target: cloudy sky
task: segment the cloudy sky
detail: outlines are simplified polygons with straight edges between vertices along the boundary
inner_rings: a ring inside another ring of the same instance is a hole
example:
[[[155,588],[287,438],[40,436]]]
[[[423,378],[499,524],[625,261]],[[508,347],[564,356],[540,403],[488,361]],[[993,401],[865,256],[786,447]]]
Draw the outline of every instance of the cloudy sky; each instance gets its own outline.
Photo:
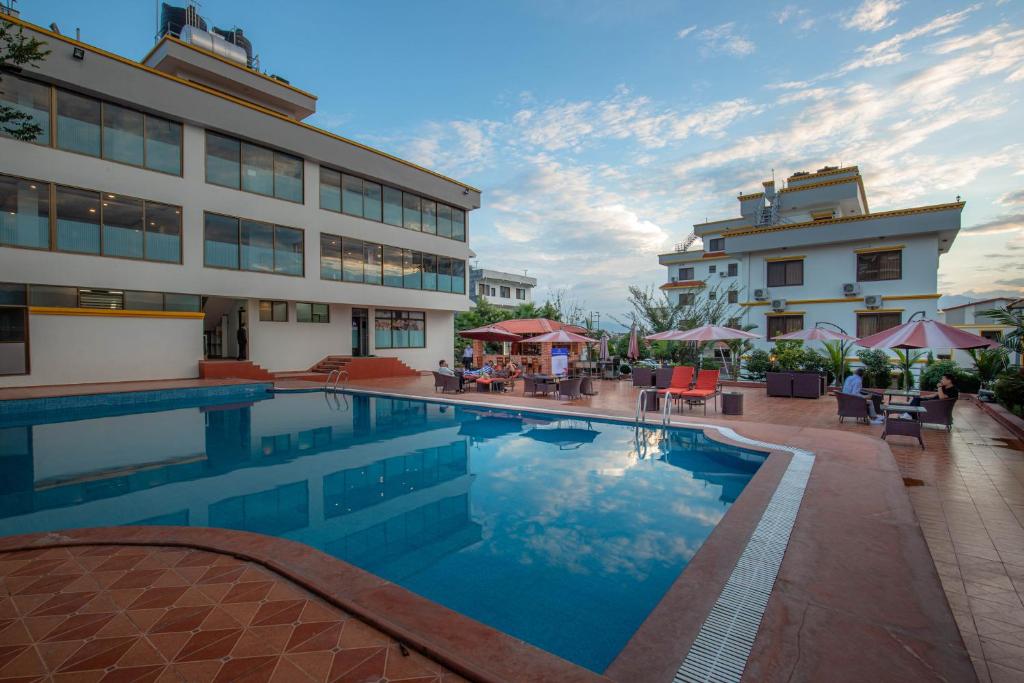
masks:
[[[452,175],[483,189],[483,208],[470,216],[470,237],[480,265],[535,275],[541,292],[563,287],[587,309],[621,316],[628,284],[661,284],[666,276],[656,257],[686,237],[694,222],[737,215],[736,192],[758,190],[763,179],[835,164],[859,164],[874,211],[966,199],[962,232],[940,268],[939,291],[976,297],[1024,291],[1024,0],[987,0],[974,4],[936,0],[864,0],[860,3],[771,1],[707,3],[694,0],[525,0],[518,2],[337,2],[310,0],[287,5],[256,0],[203,0],[199,10],[216,26],[240,25],[252,40],[264,67],[319,95],[319,112],[310,122]],[[103,11],[77,0],[21,0],[24,17],[44,26],[55,20],[66,33],[79,26],[86,41],[137,59],[153,45],[154,3],[131,0],[105,2]]]

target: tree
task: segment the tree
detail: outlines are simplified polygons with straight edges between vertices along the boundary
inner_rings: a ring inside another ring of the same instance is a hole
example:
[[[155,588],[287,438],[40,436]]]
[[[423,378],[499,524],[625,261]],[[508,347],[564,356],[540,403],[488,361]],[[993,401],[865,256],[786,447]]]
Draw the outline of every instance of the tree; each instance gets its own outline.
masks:
[[[510,312],[493,305],[484,297],[480,297],[475,306],[467,311],[461,312],[456,315],[454,328],[455,332],[454,343],[455,352],[457,357],[461,356],[464,348],[473,342],[462,337],[458,333],[462,331],[492,324],[513,318]]]
[[[997,323],[1014,329],[1004,334],[1000,341],[1005,348],[1017,353],[1024,353],[1024,310],[1011,310],[1007,308],[998,308],[986,310],[976,314],[990,318]]]
[[[3,74],[19,74],[23,66],[33,66],[50,54],[50,50],[44,48],[45,43],[31,37],[24,35],[23,28],[7,21],[0,20],[0,95],[3,91]],[[13,138],[25,141],[33,141],[43,132],[43,128],[36,123],[33,115],[15,106],[0,104],[0,131]]]

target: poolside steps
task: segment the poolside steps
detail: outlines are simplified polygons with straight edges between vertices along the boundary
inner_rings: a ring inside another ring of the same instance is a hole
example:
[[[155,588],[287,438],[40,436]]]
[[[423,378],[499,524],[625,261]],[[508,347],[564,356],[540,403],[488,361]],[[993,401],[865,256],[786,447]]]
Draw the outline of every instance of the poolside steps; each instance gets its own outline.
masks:
[[[204,379],[214,379],[233,378],[263,380],[274,380],[274,374],[257,364],[247,360],[201,360],[199,364],[199,378]]]
[[[397,358],[389,357],[365,357],[335,356],[331,355],[323,359],[311,368],[308,373],[317,373],[322,377],[335,369],[347,371],[350,380],[376,379],[385,377],[418,376],[419,372],[411,368]]]

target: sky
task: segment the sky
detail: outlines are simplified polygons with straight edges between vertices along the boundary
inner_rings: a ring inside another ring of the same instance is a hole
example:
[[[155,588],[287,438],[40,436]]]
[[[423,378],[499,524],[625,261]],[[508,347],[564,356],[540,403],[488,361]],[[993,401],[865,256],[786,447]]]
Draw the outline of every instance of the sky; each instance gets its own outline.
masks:
[[[859,165],[873,212],[966,199],[960,236],[940,262],[939,292],[976,298],[1024,293],[1024,0],[988,0],[976,3],[924,0],[700,2],[696,0],[522,0],[518,2],[403,2],[202,0],[199,9],[210,25],[243,27],[265,69],[320,97],[312,124],[413,161],[482,189],[482,208],[469,215],[470,242],[480,266],[538,277],[537,299],[559,289],[587,311],[623,318],[628,285],[657,286],[667,278],[656,257],[687,237],[694,223],[738,216],[736,193],[758,191],[761,181],[827,165]],[[108,0],[101,6],[79,0],[19,0],[25,19],[45,26],[55,21],[66,35],[80,28],[83,41],[138,60],[153,46],[157,3],[140,0]]]

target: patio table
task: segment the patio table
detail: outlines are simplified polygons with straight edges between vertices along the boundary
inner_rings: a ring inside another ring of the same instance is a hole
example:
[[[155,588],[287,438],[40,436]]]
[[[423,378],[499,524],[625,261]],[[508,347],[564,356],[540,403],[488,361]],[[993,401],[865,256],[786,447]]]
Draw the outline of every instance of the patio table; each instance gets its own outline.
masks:
[[[882,410],[885,414],[883,432],[881,436],[883,440],[890,435],[903,435],[917,438],[922,449],[924,449],[924,445],[921,430],[923,425],[919,419],[901,419],[892,417],[890,413],[906,413],[916,416],[926,412],[926,408],[904,404],[890,404],[882,405]]]

